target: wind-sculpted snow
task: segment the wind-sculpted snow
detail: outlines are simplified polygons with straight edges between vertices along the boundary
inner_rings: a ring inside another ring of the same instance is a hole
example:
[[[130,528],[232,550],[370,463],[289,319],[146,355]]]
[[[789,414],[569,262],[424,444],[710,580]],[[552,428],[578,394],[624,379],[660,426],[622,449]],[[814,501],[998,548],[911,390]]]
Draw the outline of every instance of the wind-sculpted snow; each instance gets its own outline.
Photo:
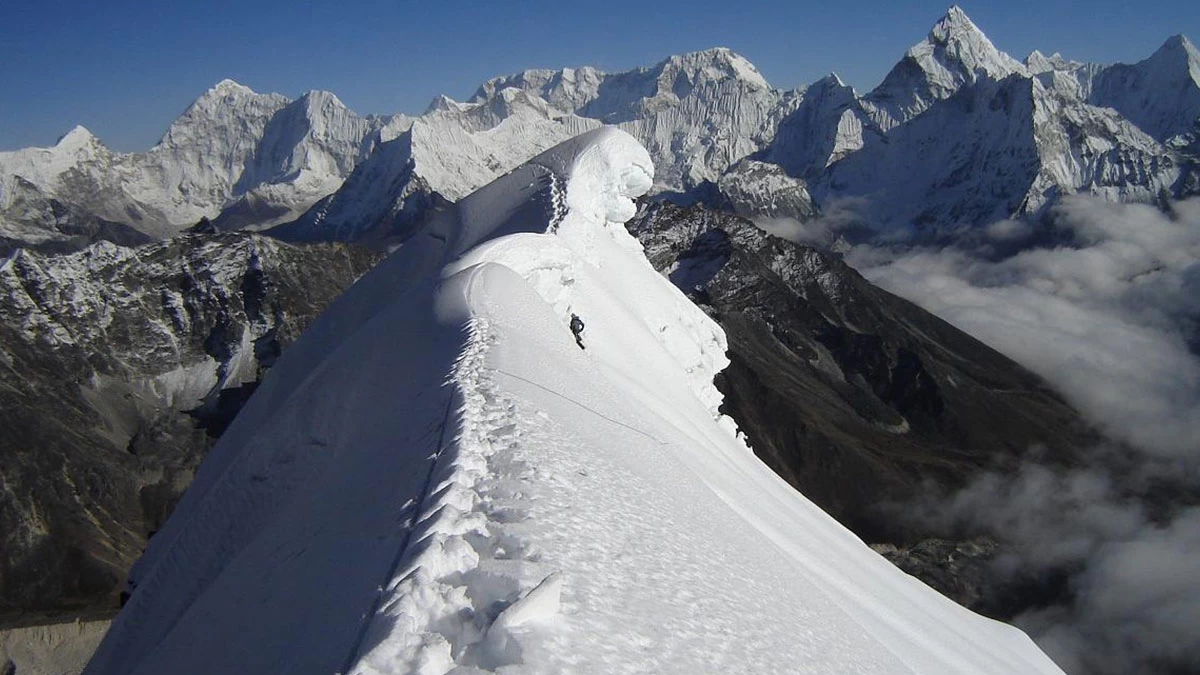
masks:
[[[177,673],[796,672],[1059,672],[1021,632],[971,614],[896,570],[759,463],[717,408],[721,401],[711,377],[726,364],[723,332],[651,267],[620,223],[634,214],[633,198],[652,188],[651,156],[627,133],[604,127],[544,152],[445,211],[339,299],[283,357],[202,467],[191,489],[130,576],[134,591],[87,673]],[[567,327],[572,313],[586,321],[580,350]]]

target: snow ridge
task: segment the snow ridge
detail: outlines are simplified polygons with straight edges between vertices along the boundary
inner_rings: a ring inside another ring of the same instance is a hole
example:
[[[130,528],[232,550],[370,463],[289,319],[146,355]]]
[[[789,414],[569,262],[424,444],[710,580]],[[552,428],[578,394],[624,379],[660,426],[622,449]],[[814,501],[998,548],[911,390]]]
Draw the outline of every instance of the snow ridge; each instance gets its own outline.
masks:
[[[543,567],[537,547],[520,534],[519,523],[527,518],[534,469],[513,454],[526,430],[526,418],[515,415],[514,405],[493,384],[483,357],[495,337],[489,335],[486,319],[471,320],[468,341],[455,366],[452,382],[458,389],[460,432],[434,466],[435,487],[420,501],[410,540],[416,542],[405,550],[401,564],[388,585],[380,609],[371,622],[366,642],[376,645],[365,654],[354,654],[347,672],[365,674],[407,672],[416,674],[443,673],[460,664],[493,670],[520,662],[519,652],[510,649],[508,631],[539,616],[527,607],[517,621],[513,615],[521,596],[520,577],[532,578]]]
[[[1022,633],[967,613],[896,570],[761,465],[722,414],[713,376],[726,364],[724,333],[651,266],[621,222],[634,214],[633,198],[651,189],[653,165],[648,152],[626,133],[604,127],[556,146],[450,207],[343,295],[279,361],[199,471],[194,484],[133,572],[134,594],[90,665],[87,673],[376,673],[601,672],[608,673],[781,672],[801,663],[821,672],[1058,672]],[[552,182],[561,181],[565,214],[551,233]],[[573,313],[587,321],[580,350],[566,325]],[[459,430],[447,446],[448,425]]]

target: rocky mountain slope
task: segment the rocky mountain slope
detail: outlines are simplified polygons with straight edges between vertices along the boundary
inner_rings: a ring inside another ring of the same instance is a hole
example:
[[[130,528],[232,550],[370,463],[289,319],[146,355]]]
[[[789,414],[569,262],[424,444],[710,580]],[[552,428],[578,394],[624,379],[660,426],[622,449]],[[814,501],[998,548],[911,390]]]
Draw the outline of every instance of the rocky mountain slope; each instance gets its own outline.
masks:
[[[345,245],[290,246],[261,236],[230,234],[217,236],[190,235],[131,249],[102,242],[70,255],[48,256],[20,250],[0,262],[0,422],[6,431],[0,439],[0,543],[0,621],[31,620],[41,613],[115,605],[125,573],[191,480],[196,464],[274,359],[333,298],[375,263],[376,255]]]
[[[661,203],[646,208],[628,227],[644,246],[649,261],[718,321],[728,337],[730,363],[718,382],[726,401],[723,410],[738,422],[758,456],[791,484],[869,542],[909,543],[927,534],[912,531],[886,507],[908,501],[921,491],[956,488],[977,471],[1015,466],[1033,446],[1043,446],[1047,462],[1069,465],[1077,448],[1094,437],[1075,411],[1037,377],[1009,359],[915,305],[873,286],[837,257],[766,234],[748,220],[720,212]]]

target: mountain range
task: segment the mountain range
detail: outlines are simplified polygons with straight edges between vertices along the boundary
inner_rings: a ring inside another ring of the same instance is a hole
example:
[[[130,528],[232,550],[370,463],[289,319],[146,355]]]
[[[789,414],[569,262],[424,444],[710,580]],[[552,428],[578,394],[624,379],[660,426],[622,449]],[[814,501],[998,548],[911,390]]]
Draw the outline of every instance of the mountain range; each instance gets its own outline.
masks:
[[[1033,444],[1049,466],[1071,466],[1095,435],[1063,399],[1019,365],[921,309],[870,284],[832,252],[765,235],[763,218],[814,221],[837,236],[865,231],[947,238],[1000,219],[1041,219],[1062,196],[1083,192],[1107,200],[1163,204],[1200,191],[1200,51],[1179,35],[1139,64],[1102,66],[1034,53],[1021,62],[998,50],[960,8],[952,8],[873,91],[860,95],[834,75],[793,91],[776,90],[741,56],[722,48],[671,57],[653,66],[611,75],[589,67],[530,71],[489,80],[465,103],[439,96],[421,115],[358,116],[328,92],[309,92],[294,101],[224,80],[196,100],[147,153],[116,154],[80,127],[51,147],[0,153],[0,331],[5,333],[0,399],[11,433],[0,451],[5,558],[0,569],[0,620],[112,606],[122,577],[149,540],[150,552],[131,575],[135,603],[92,672],[216,663],[191,650],[236,643],[246,663],[300,661],[374,669],[396,655],[488,670],[547,656],[514,617],[560,592],[542,551],[576,554],[519,525],[527,512],[574,532],[525,501],[524,486],[547,498],[565,481],[545,473],[544,438],[583,438],[580,415],[494,379],[507,362],[533,387],[545,377],[577,386],[594,413],[646,420],[655,435],[717,451],[681,460],[723,463],[733,445],[754,453],[793,488],[926,582],[980,612],[1008,618],[1026,601],[962,566],[996,555],[997,542],[935,540],[885,510],[928,489],[953,490],[984,470],[1011,471]],[[331,647],[284,654],[252,643],[282,628],[251,625],[266,612],[305,603],[247,580],[276,566],[285,583],[299,584],[318,567],[347,582],[316,591],[331,615],[302,621],[304,632],[335,631],[346,648],[351,614],[379,610],[340,665]],[[691,496],[766,493],[785,507],[729,501],[756,533],[804,521],[828,543],[844,536],[762,475],[741,483],[708,466],[688,464],[704,487],[667,475]],[[394,579],[370,608],[361,601],[380,580],[339,566],[334,551],[346,544],[383,575],[386,547],[329,533],[346,517],[439,573]],[[460,336],[445,321],[468,310],[432,287],[475,263],[491,270],[469,312],[521,337],[505,342],[474,323]],[[836,596],[900,661],[980,663],[942,644],[922,655],[888,632],[882,606]],[[408,251],[339,306],[278,375],[266,373],[324,307],[383,257],[368,250],[403,243]],[[592,296],[588,274],[624,288],[600,262],[644,276],[626,257],[638,245],[675,290]],[[429,436],[454,415],[462,432],[449,469],[434,458],[428,476],[482,486],[473,496],[420,487],[407,472],[450,446]],[[584,367],[550,338],[581,312],[596,385],[567,374]],[[670,361],[616,352],[610,330],[633,314],[656,334],[642,346]],[[232,426],[166,533],[158,535],[199,464],[232,420]],[[821,565],[874,565],[837,543],[845,557],[813,567],[836,587],[846,582]],[[206,632],[203,619],[217,606],[245,635]],[[391,487],[412,498],[395,513],[366,513]],[[562,358],[544,367],[512,354],[528,342]],[[1010,643],[1021,664],[1045,666],[1024,641],[990,637],[984,644]],[[632,456],[614,475],[665,478]],[[645,374],[659,374],[682,403],[664,402]],[[550,319],[518,281],[492,278],[509,268],[553,311]],[[541,405],[550,426],[514,412],[516,403]],[[271,417],[289,406],[310,414],[289,427]],[[362,502],[315,485],[318,475],[360,495]],[[944,608],[906,590],[900,595],[941,617]],[[563,596],[568,604],[602,590],[581,584]],[[612,528],[591,533],[611,547],[627,536]],[[414,632],[399,639],[388,622],[411,619]],[[865,647],[849,654],[857,668],[877,658]],[[506,236],[546,238],[509,250]],[[636,191],[651,197],[636,213],[626,202]],[[791,555],[808,556],[789,535],[780,540]],[[587,447],[606,456],[616,447],[606,439]],[[228,588],[260,592],[244,605]],[[885,581],[875,587],[888,598],[903,586]],[[666,582],[648,587],[659,595],[681,592]],[[649,405],[634,413],[613,395]],[[349,456],[355,475],[332,473]],[[265,376],[267,388],[238,413]],[[458,392],[441,396],[448,371]],[[310,516],[313,530],[283,521]],[[444,592],[433,605],[403,605]],[[500,317],[501,305],[531,324]],[[376,353],[399,343],[411,354]],[[652,541],[676,535],[650,526]],[[389,409],[387,396],[413,405]]]
[[[727,363],[724,331],[650,265],[623,223],[637,214],[633,200],[651,188],[654,166],[648,152],[626,133],[607,126],[557,145],[437,214],[422,230],[339,297],[281,358],[201,467],[179,506],[130,573],[130,596],[85,673],[310,673],[661,672],[876,672],[1061,673],[1056,666],[1017,629],[972,614],[890,565],[755,458],[722,406],[713,378]]]
[[[794,91],[777,90],[745,59],[724,47],[671,57],[653,66],[610,75],[590,67],[530,71],[489,80],[465,103],[439,96],[421,116],[359,117],[328,92],[311,91],[295,101],[223,80],[190,106],[155,147],[144,153],[114,154],[83,128],[75,128],[51,148],[0,153],[0,235],[9,246],[77,247],[96,239],[130,242],[169,236],[206,217],[222,229],[279,227],[273,234],[292,240],[402,241],[429,211],[456,200],[551,145],[601,124],[617,125],[644,143],[659,168],[655,190],[667,196],[734,202],[745,215],[788,215],[807,220],[827,210],[850,211],[855,222],[875,229],[933,232],[1017,217],[1037,217],[1063,195],[1083,192],[1114,201],[1156,202],[1199,192],[1200,51],[1184,36],[1171,37],[1155,54],[1137,64],[1093,65],[1033,52],[1023,63],[998,50],[960,8],[954,7],[897,63],[878,87],[861,96],[834,74]],[[788,185],[787,207],[746,183],[766,172]]]

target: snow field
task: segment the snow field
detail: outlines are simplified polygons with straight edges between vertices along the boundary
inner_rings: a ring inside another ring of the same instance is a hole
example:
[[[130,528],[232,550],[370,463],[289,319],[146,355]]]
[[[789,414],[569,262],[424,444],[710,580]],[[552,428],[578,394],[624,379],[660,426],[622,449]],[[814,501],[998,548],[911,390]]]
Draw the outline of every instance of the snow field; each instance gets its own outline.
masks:
[[[463,200],[355,285],[282,358],[200,470],[194,485],[133,573],[138,587],[90,666],[88,673],[577,673],[1059,673],[1020,631],[974,616],[895,569],[760,464],[719,411],[720,397],[711,379],[726,364],[723,332],[648,264],[619,222],[633,214],[632,199],[650,188],[653,167],[645,150],[625,133],[607,127],[563,143]],[[574,312],[587,322],[581,351],[566,325]],[[565,212],[555,209],[554,179],[563,180]]]

